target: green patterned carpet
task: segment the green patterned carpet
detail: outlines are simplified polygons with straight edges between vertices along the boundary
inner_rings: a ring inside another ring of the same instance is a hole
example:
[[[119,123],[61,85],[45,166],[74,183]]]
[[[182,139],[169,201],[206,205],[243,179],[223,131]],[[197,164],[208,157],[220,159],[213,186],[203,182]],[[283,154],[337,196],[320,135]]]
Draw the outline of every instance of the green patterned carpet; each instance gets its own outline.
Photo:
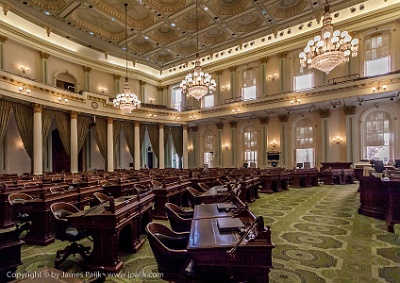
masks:
[[[274,268],[270,274],[270,283],[360,283],[385,282],[400,283],[400,225],[395,226],[395,233],[387,233],[384,221],[366,217],[357,213],[359,203],[358,184],[352,185],[338,185],[296,189],[292,189],[271,195],[261,194],[261,198],[249,206],[254,215],[263,215],[265,224],[271,226],[272,240],[276,247],[273,251],[273,262]],[[130,276],[131,278],[108,277],[106,282],[110,283],[135,282],[166,282],[157,277],[157,267],[150,248],[147,242],[137,254],[123,254],[121,258],[125,264],[120,276]],[[66,244],[56,241],[56,243],[43,247],[24,245],[22,249],[22,263],[17,272],[24,272],[33,271],[48,266],[53,266],[56,251]],[[60,266],[64,271],[80,273],[79,264],[80,256],[72,257]]]

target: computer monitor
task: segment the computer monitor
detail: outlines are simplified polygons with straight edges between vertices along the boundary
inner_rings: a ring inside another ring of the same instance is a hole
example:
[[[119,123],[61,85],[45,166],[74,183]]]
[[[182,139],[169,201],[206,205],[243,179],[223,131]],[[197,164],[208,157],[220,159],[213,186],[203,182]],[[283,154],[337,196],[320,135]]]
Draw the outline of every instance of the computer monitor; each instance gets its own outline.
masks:
[[[298,168],[303,168],[303,163],[297,163],[296,166]]]
[[[243,168],[248,168],[248,163],[246,162],[243,163]]]
[[[396,168],[400,168],[400,159],[395,159],[394,167]]]
[[[384,162],[381,160],[374,160],[373,164],[375,165],[373,166],[375,170],[376,173],[383,173],[384,171]]]

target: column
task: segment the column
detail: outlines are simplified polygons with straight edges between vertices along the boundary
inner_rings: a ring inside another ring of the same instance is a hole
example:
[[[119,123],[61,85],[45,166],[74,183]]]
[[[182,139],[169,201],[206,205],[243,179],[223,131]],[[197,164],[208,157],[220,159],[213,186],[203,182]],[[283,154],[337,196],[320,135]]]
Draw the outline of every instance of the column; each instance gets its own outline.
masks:
[[[114,170],[114,154],[113,150],[114,146],[113,137],[113,118],[108,116],[107,121],[107,166],[107,171],[109,172],[113,172]]]
[[[267,167],[267,162],[268,142],[268,128],[269,116],[265,116],[267,117],[262,117],[258,118],[260,119],[262,135],[261,146],[261,154],[262,152],[261,159],[261,164],[263,167]]]
[[[84,71],[84,78],[85,90],[87,91],[91,90],[89,89],[90,87],[90,72],[92,68],[90,67],[85,66],[83,67]],[[78,91],[76,90],[75,90],[76,92]]]
[[[222,167],[223,165],[223,158],[222,154],[223,150],[222,140],[223,128],[224,125],[223,122],[220,122],[216,124],[217,128],[217,154],[218,158],[217,163],[217,167]]]
[[[2,35],[0,35],[0,69],[4,70],[5,60],[5,43],[8,38]]]
[[[162,99],[164,99],[163,94],[163,87],[157,86],[157,99],[156,104],[162,105],[166,106],[166,104],[164,104],[164,100]]]
[[[257,88],[258,92],[259,92],[257,96],[259,97],[263,97],[267,95],[267,87],[266,83],[267,77],[266,70],[266,66],[268,59],[268,57],[266,57],[259,60],[260,64],[259,73],[259,79],[256,81],[259,82]]]
[[[279,63],[280,65],[279,69],[280,75],[279,73],[280,83],[280,92],[285,92],[286,90],[285,86],[287,85],[286,82],[288,80],[291,78],[290,74],[287,74],[286,69],[286,60],[287,52],[283,52],[279,54],[280,59]],[[288,86],[292,85],[293,84],[288,84]]]
[[[189,168],[188,165],[188,127],[187,125],[183,125],[183,160],[183,169],[187,169]]]
[[[145,90],[146,82],[141,80],[140,81],[140,100],[143,102],[148,103],[145,100]]]
[[[286,167],[286,169],[289,165],[289,132],[287,123],[289,118],[289,115],[281,115],[279,116],[280,126],[280,146],[281,152],[279,161],[281,165]]]
[[[222,104],[222,98],[221,91],[222,85],[221,81],[222,75],[222,70],[218,70],[217,72],[216,70],[216,76],[215,80],[217,85],[217,89],[215,94],[216,98],[214,96],[214,100],[218,106],[219,105]]]
[[[117,94],[121,92],[120,89],[120,82],[121,76],[119,75],[115,75],[114,73],[114,79],[115,89],[115,93]]]
[[[237,127],[237,121],[231,121],[229,122],[231,133],[231,138],[230,136],[231,142],[231,147],[230,164],[233,168],[234,167],[236,166],[237,158],[236,154],[237,150]]]
[[[193,167],[200,167],[199,162],[199,155],[198,157],[199,151],[199,141],[198,126],[192,126],[194,127],[190,127],[192,131],[192,137],[193,143],[191,147],[192,157],[193,160],[192,161]]]
[[[74,111],[71,111],[70,115],[71,121],[71,156],[70,154],[71,162],[71,173],[77,173],[78,171],[78,130],[77,125],[78,113]]]
[[[165,160],[164,156],[165,152],[164,135],[164,124],[160,123],[159,126],[159,147],[158,168],[160,169],[164,169],[165,167]]]
[[[346,116],[346,156],[347,162],[353,162],[356,160],[355,155],[355,147],[357,141],[354,139],[356,138],[353,134],[355,130],[355,120],[354,115],[356,110],[356,106],[345,106],[344,108],[344,112]]]
[[[229,68],[230,74],[230,86],[231,98],[235,98],[236,96],[236,90],[237,86],[236,85],[236,66],[234,66]]]
[[[48,83],[48,60],[50,56],[50,54],[42,51],[40,51],[41,59],[41,81],[42,83],[47,85]]]
[[[141,165],[140,158],[140,122],[138,121],[134,121],[134,168],[135,170],[139,170],[140,168],[140,163]]]
[[[320,162],[328,162],[330,161],[329,152],[329,124],[330,110],[328,109],[324,109],[326,110],[321,109],[319,115],[320,113],[321,123],[321,130],[320,135],[321,133],[321,152],[317,155],[321,156],[321,158]],[[318,164],[317,162],[314,164]]]
[[[34,118],[34,122],[33,141],[34,150],[33,155],[33,174],[36,175],[42,175],[43,173],[43,152],[42,129],[42,109],[43,109],[42,105],[36,104],[33,105]]]
[[[162,105],[164,105],[168,107],[170,107],[171,103],[170,105],[169,99],[170,97],[168,90],[169,92],[169,88],[168,86],[164,86],[162,90]]]

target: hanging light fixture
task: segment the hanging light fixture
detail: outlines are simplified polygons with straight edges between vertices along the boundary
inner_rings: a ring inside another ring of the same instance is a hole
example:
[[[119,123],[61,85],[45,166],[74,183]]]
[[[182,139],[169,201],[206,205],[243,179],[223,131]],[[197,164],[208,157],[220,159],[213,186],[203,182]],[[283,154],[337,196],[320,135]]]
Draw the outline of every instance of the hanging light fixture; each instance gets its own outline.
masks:
[[[193,97],[199,100],[204,96],[209,93],[211,93],[216,90],[216,83],[214,79],[212,79],[210,75],[201,71],[201,66],[199,54],[199,29],[198,20],[199,22],[198,15],[198,4],[199,0],[196,0],[196,32],[197,30],[196,37],[197,35],[196,44],[196,54],[195,65],[193,73],[189,73],[181,83],[180,86],[183,93]]]
[[[333,31],[332,19],[329,11],[329,7],[328,3],[325,7],[325,11],[323,21],[323,26],[321,30],[321,35],[316,36],[314,39],[309,41],[303,52],[299,54],[300,59],[301,71],[306,67],[311,68],[315,68],[327,74],[341,63],[344,62],[348,62],[350,56],[355,57],[357,56],[359,39],[354,39],[349,35],[347,31],[340,32],[339,30]]]
[[[123,92],[116,95],[116,97],[113,101],[114,107],[121,109],[125,114],[129,114],[130,113],[135,109],[140,108],[141,104],[141,102],[138,98],[136,94],[130,92],[129,84],[128,79],[128,58],[127,35],[127,11],[128,3],[124,3],[125,9],[125,46],[126,72],[125,81],[124,83]]]

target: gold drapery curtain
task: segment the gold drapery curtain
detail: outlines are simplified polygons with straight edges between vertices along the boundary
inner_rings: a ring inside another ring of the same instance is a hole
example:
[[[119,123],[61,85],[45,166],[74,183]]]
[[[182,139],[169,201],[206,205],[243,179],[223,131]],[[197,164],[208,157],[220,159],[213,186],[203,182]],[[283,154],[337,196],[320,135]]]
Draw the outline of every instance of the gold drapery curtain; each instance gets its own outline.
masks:
[[[129,151],[132,157],[134,158],[134,123],[132,122],[125,121],[121,122],[123,128],[124,134],[128,148]]]
[[[182,126],[172,126],[171,129],[172,138],[176,152],[179,158],[181,159],[183,155],[183,131]]]
[[[159,157],[159,133],[158,124],[148,124],[147,127],[147,129],[149,136],[150,141],[152,145],[152,150],[157,158]]]
[[[78,117],[77,124],[78,144],[78,153],[80,152],[85,142],[87,135],[89,131],[89,127],[92,121],[92,119],[91,117],[79,115]]]
[[[99,150],[104,159],[107,161],[107,120],[103,118],[97,118],[96,121],[94,128],[93,126],[93,131]]]
[[[167,145],[167,144],[171,128],[171,126],[166,126],[164,129],[164,149]]]
[[[27,105],[15,103],[12,103],[12,106],[17,125],[20,135],[26,151],[31,160],[32,166],[33,164],[33,108]],[[33,166],[31,167],[33,170]]]
[[[3,140],[7,129],[10,116],[11,102],[3,100],[0,100],[0,142],[1,144]]]
[[[53,113],[52,111],[47,109],[43,109],[42,112],[42,141],[43,147],[47,144],[47,140],[49,132],[53,119]]]
[[[120,121],[115,121],[114,119],[113,124],[113,147],[115,147],[119,138],[120,138],[120,133],[122,126],[122,122]]]
[[[140,145],[142,145],[144,141],[145,134],[147,126],[147,124],[140,123]]]
[[[56,121],[57,126],[60,138],[64,148],[64,149],[69,157],[71,154],[71,123],[69,114],[59,111],[54,111],[54,117]]]

